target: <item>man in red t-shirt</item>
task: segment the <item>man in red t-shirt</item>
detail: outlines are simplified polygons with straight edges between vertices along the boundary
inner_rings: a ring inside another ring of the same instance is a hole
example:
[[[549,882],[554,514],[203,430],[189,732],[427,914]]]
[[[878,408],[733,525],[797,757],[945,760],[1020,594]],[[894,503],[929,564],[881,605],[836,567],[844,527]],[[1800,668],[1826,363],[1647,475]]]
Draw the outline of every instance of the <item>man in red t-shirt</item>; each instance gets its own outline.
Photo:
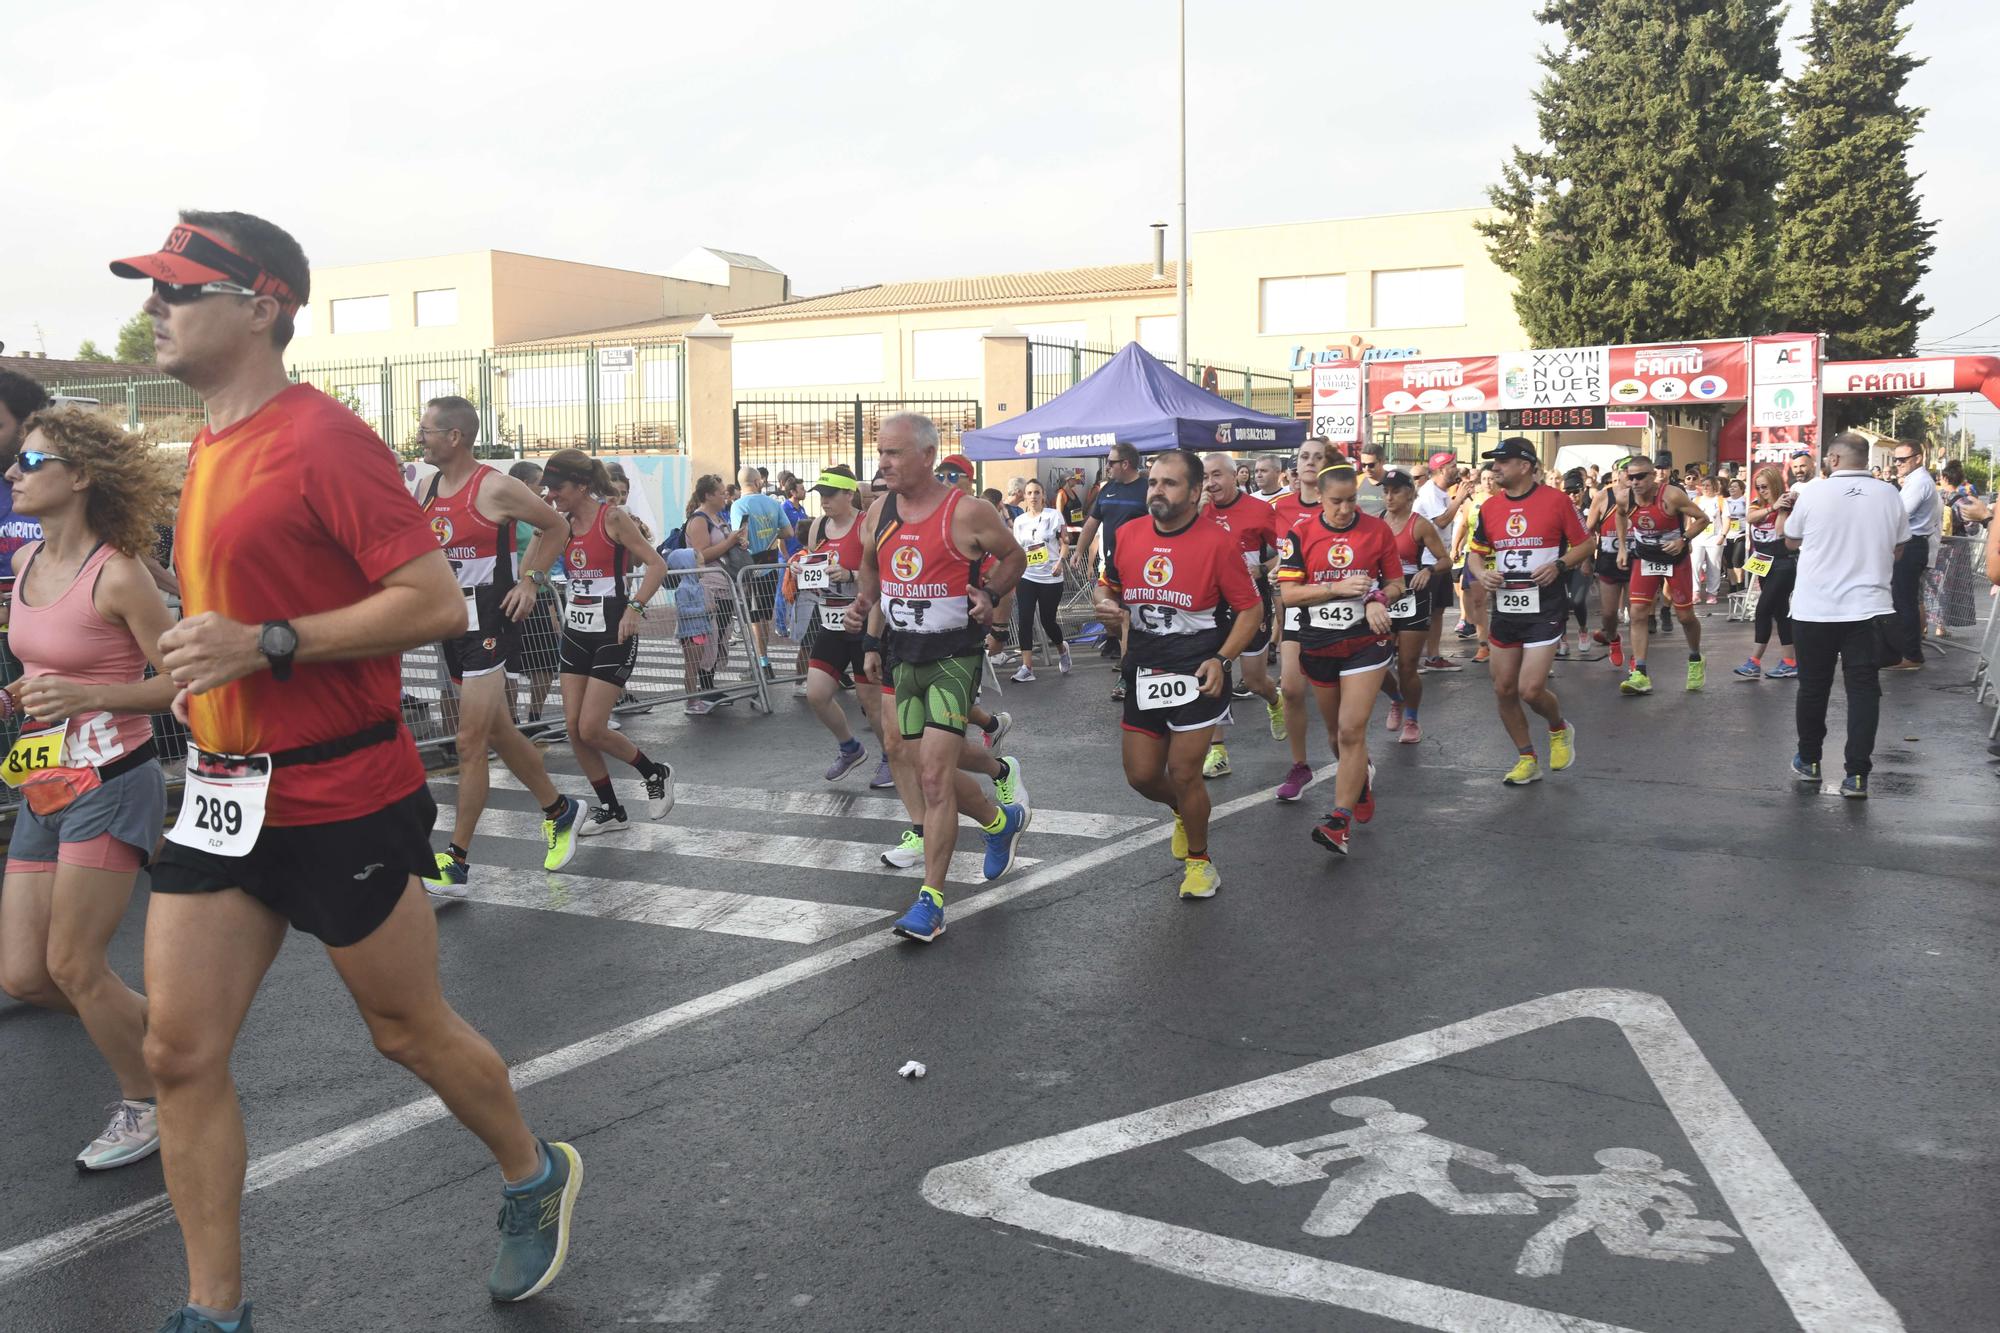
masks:
[[[1278,624],[1281,694],[1286,734],[1293,761],[1276,794],[1280,801],[1296,802],[1314,775],[1307,761],[1307,701],[1311,687],[1303,672],[1297,639],[1290,631],[1282,606],[1274,609]],[[1331,445],[1321,437],[1308,438],[1297,454],[1296,486],[1272,501],[1281,552],[1286,534],[1303,519],[1320,514],[1319,476],[1331,459]]]
[[[1593,549],[1579,514],[1563,492],[1536,482],[1539,459],[1532,442],[1516,435],[1482,456],[1494,462],[1497,491],[1481,504],[1467,549],[1467,570],[1491,596],[1489,636],[1492,675],[1502,723],[1519,751],[1516,763],[1502,781],[1516,787],[1540,780],[1541,771],[1523,706],[1534,709],[1550,726],[1549,769],[1562,771],[1574,762],[1574,728],[1565,721],[1556,694],[1545,685],[1569,617],[1566,574],[1592,559]]]
[[[1201,763],[1218,725],[1227,721],[1230,704],[1229,670],[1257,632],[1259,599],[1234,537],[1199,513],[1204,465],[1192,450],[1172,449],[1154,455],[1147,480],[1147,516],[1126,522],[1100,582],[1099,613],[1129,633],[1129,650],[1121,666],[1124,694],[1122,759],[1127,782],[1136,792],[1175,811],[1172,853],[1185,863],[1182,899],[1211,898],[1221,883],[1208,848],[1209,803]]]
[[[291,383],[281,358],[309,284],[308,260],[290,234],[249,214],[185,212],[160,251],[113,263],[113,273],[154,282],[147,301],[159,366],[202,396],[209,422],[191,446],[175,549],[187,618],[161,638],[164,668],[182,688],[174,710],[190,727],[188,784],[181,815],[153,869],[145,955],[150,1008],[145,1053],[157,1084],[166,1176],[188,1253],[189,1298],[174,1327],[200,1333],[249,1325],[241,1287],[240,1212],[246,1142],[229,1066],[234,1039],[290,925],[324,943],[380,1050],[419,1075],[492,1152],[503,1170],[502,1245],[488,1288],[495,1300],[520,1300],[544,1288],[561,1268],[582,1167],[574,1148],[538,1140],[523,1121],[499,1053],[448,1006],[439,990],[436,924],[419,877],[433,866],[429,835],[437,814],[412,739],[401,721],[399,652],[464,632],[466,604],[448,563],[384,443],[352,413],[311,386]]]

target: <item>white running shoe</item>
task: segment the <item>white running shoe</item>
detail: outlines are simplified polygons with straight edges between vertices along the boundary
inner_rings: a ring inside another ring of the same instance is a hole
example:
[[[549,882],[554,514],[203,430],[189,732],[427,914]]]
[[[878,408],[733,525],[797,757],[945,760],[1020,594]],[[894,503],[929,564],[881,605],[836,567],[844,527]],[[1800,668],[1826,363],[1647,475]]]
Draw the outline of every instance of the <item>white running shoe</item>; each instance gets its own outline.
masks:
[[[109,1122],[103,1132],[80,1152],[74,1161],[79,1171],[104,1171],[131,1164],[154,1154],[160,1145],[156,1106],[146,1102],[122,1100],[111,1105]]]
[[[985,734],[985,744],[988,749],[996,749],[1012,727],[1012,718],[1009,712],[1002,711],[994,714],[995,724],[993,731]]]
[[[648,814],[650,819],[657,820],[665,817],[674,807],[676,795],[672,765],[662,763],[662,773],[644,779],[648,803]]]
[[[1072,658],[1066,642],[1059,650],[1059,672],[1063,675],[1069,675],[1072,669]]]
[[[922,865],[924,858],[924,838],[913,829],[906,828],[898,845],[882,853],[880,859],[884,865],[901,869],[908,869]]]
[[[616,810],[607,807],[594,805],[579,821],[577,832],[578,837],[592,837],[610,833],[626,831],[629,827],[627,815],[622,807]]]
[[[1023,664],[1009,679],[1015,683],[1033,683],[1036,679],[1034,672],[1029,666]]]

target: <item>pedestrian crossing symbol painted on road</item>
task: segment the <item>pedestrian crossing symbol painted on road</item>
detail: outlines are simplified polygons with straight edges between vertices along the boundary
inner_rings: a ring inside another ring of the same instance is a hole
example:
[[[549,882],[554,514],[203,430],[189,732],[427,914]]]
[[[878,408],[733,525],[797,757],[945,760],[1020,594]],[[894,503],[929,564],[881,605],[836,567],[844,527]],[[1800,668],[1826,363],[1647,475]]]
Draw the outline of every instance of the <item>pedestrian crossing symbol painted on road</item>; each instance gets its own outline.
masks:
[[[921,1189],[933,1206],[1128,1256],[1152,1267],[1232,1288],[1360,1311],[1422,1328],[1487,1333],[1624,1333],[1795,1326],[1817,1333],[1880,1333],[1903,1328],[1663,999],[1638,992],[1592,988],[1543,997],[1357,1052],[933,1169]],[[1602,1045],[1625,1067],[1636,1056],[1630,1090],[1582,1086],[1521,1063],[1522,1037],[1545,1048]],[[1550,1106],[1584,1110],[1580,1122],[1557,1125]],[[1113,1208],[1077,1196],[1116,1198]],[[1561,1028],[1579,1018],[1609,1022]]]

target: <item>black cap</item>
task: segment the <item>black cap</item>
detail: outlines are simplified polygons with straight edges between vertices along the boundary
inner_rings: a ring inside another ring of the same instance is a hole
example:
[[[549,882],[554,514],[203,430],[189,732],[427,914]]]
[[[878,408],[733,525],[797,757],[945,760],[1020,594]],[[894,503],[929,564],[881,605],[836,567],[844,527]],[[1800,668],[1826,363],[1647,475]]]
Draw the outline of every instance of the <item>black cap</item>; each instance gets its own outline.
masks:
[[[1398,468],[1389,468],[1384,474],[1380,484],[1385,490],[1394,487],[1399,487],[1415,489],[1415,480],[1408,471]]]
[[[1532,442],[1521,435],[1502,439],[1495,448],[1482,454],[1482,458],[1495,461],[1518,459],[1534,463],[1540,463],[1539,454]]]

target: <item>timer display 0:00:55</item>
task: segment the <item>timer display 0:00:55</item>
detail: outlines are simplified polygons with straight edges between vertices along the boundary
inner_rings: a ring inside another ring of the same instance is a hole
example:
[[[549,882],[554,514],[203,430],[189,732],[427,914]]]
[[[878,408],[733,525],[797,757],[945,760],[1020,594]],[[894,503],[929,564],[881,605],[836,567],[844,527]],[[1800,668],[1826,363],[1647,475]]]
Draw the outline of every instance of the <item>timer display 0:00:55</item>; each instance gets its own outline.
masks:
[[[1606,409],[1603,405],[1590,406],[1547,407],[1504,409],[1500,414],[1500,426],[1501,430],[1542,429],[1594,430],[1606,428]]]

